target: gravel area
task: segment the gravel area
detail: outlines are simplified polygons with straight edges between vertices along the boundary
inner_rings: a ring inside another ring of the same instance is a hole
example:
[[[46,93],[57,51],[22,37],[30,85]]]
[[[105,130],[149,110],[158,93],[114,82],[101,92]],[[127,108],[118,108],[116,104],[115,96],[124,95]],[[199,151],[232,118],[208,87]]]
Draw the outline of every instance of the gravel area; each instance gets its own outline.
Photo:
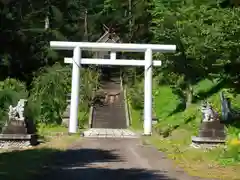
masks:
[[[28,147],[32,147],[31,146],[29,141],[0,141],[0,149],[20,149]]]

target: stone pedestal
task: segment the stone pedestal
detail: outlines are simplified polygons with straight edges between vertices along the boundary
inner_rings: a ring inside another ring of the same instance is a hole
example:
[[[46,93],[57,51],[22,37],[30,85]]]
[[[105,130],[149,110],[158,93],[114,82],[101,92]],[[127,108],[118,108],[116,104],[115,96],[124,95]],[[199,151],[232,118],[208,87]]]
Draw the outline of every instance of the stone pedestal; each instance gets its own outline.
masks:
[[[12,120],[7,124],[6,123],[6,127],[4,127],[2,134],[27,134],[27,130],[25,122],[26,121]]]
[[[192,137],[192,142],[197,143],[225,143],[225,139],[226,137],[224,128],[224,124],[220,124],[222,123],[218,120],[210,122],[202,122],[199,129],[199,135],[196,137]]]
[[[0,146],[3,147],[10,142],[12,142],[9,144],[24,144],[24,145],[28,144],[33,145],[37,145],[37,136],[36,131],[37,133],[36,127],[34,121],[31,120],[27,117],[25,117],[25,108],[27,101],[26,99],[20,99],[17,104],[14,108],[11,104],[9,107],[9,111],[8,113],[9,117],[5,125],[0,133]]]
[[[34,123],[29,122],[27,123],[24,121],[16,120],[12,120],[8,122],[3,129],[2,133],[0,133],[0,141],[4,141],[9,142],[9,141],[16,142],[29,142],[30,145],[35,145],[39,142],[37,142],[37,138],[36,131]]]

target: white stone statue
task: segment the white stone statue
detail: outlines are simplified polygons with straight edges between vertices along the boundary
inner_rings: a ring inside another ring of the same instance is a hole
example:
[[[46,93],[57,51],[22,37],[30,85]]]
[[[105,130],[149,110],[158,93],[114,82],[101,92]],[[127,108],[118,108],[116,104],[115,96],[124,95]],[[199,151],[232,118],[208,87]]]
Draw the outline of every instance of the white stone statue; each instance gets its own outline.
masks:
[[[202,122],[210,122],[214,121],[218,119],[218,115],[217,114],[213,109],[211,105],[207,102],[206,104],[202,105],[201,110],[201,111],[203,114],[203,118]]]
[[[24,114],[24,110],[27,100],[25,99],[20,99],[17,104],[17,106],[13,107],[11,104],[9,107],[9,111],[8,116],[9,114],[9,120],[17,120],[24,121],[25,119]]]

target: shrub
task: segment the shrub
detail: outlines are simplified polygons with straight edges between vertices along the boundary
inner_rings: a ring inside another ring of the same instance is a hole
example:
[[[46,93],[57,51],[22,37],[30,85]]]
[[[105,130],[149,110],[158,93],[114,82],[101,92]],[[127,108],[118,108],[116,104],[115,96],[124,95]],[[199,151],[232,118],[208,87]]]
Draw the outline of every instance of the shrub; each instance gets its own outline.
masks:
[[[235,141],[239,143],[235,143],[232,141],[231,140],[228,144],[227,148],[220,154],[219,160],[221,163],[225,165],[235,163],[239,163],[240,161],[240,145],[239,141]]]
[[[28,94],[28,91],[27,91],[25,83],[22,82],[18,80],[10,78],[5,79],[4,81],[0,82],[0,90],[11,90],[17,92],[19,94],[19,98],[27,98]]]
[[[41,70],[37,77],[34,78],[32,85],[31,94],[29,100],[29,104],[36,107],[30,108],[28,112],[31,116],[35,116],[38,120],[39,123],[50,124],[62,124],[62,115],[65,110],[67,106],[67,94],[71,92],[71,68],[65,66],[64,67],[57,63],[51,67],[48,67]],[[92,93],[94,89],[98,87],[99,74],[98,72],[89,68],[85,69],[81,68],[81,73],[79,101],[80,106],[79,109],[81,115],[83,112],[87,112],[89,107],[89,102],[92,98]],[[86,121],[86,117],[79,115],[79,121]],[[82,122],[79,123],[82,124]]]
[[[99,84],[99,73],[98,71],[94,69],[87,68],[85,69],[81,69],[81,73],[80,88],[80,104],[84,109],[87,108],[88,110],[89,102],[92,100],[93,92],[94,91],[98,88]]]
[[[132,108],[137,110],[139,109],[143,109],[144,107],[144,83],[142,82],[138,83],[137,83],[132,86],[129,91],[130,103],[131,101]]]
[[[68,93],[70,89],[71,77],[71,72],[69,67],[63,67],[58,63],[50,67],[46,67],[42,69],[39,73],[37,77],[35,77],[32,83],[32,87],[29,100],[29,104],[35,105],[35,108],[30,111],[29,110],[29,114],[36,112],[38,116],[38,121],[42,123],[50,124],[54,123],[61,124],[61,115],[65,109],[67,105],[66,98]]]
[[[92,101],[94,94],[93,92],[100,87],[99,86],[99,80],[100,74],[98,70],[98,69],[87,68],[85,69],[81,69],[81,74],[80,89],[80,93],[79,112],[78,116],[79,122],[79,126],[80,128],[84,128],[84,126],[88,121],[88,115],[90,104]]]
[[[16,105],[18,101],[21,97],[18,92],[15,91],[10,89],[3,89],[5,90],[1,90],[0,93],[0,109],[4,110],[8,108],[10,104],[11,105]]]

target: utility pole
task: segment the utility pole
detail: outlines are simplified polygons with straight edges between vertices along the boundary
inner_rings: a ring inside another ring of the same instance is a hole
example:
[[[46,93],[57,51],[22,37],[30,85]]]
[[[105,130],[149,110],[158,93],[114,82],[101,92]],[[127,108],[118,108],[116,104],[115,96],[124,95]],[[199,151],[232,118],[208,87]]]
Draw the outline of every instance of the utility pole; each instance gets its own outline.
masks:
[[[45,6],[47,6],[47,10],[44,22],[45,22],[45,30],[48,30],[50,25],[50,19],[49,21],[50,11],[51,11],[50,8],[50,3],[51,2],[47,1],[45,2]]]
[[[87,18],[88,20],[87,14],[88,16],[88,11],[86,7],[84,15],[84,40],[87,41],[88,41],[88,21]]]
[[[45,30],[49,29],[49,17],[50,16],[46,15],[45,22]]]
[[[132,34],[132,16],[131,18],[132,14],[132,0],[128,0],[128,4],[129,8],[128,6],[129,14],[128,12],[129,18],[129,41],[131,44]]]

